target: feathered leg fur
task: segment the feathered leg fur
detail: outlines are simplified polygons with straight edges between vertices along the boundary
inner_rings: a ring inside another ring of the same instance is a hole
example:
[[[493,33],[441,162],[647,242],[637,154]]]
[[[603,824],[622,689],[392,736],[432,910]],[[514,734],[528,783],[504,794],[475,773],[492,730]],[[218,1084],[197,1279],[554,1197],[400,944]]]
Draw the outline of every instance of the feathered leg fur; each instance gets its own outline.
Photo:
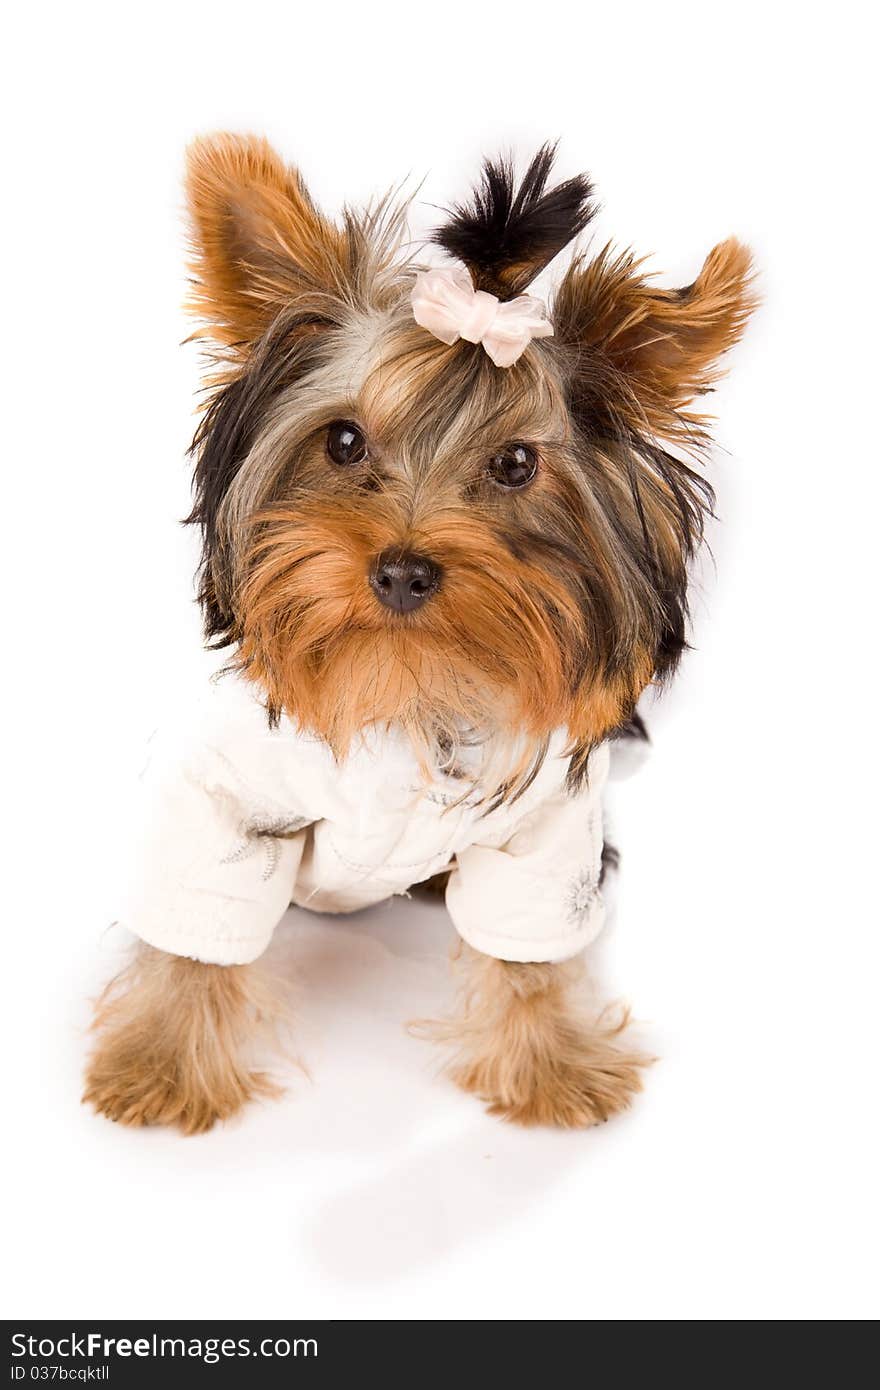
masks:
[[[248,1058],[256,1033],[280,1014],[278,1003],[255,965],[219,966],[179,957],[146,946],[139,948],[130,965],[108,985],[96,1006],[93,1026],[98,1038],[87,1065],[84,1101],[109,1118],[131,1125],[158,1124],[174,1125],[188,1135],[206,1131],[218,1120],[232,1116],[252,1097],[278,1095],[279,1089],[264,1072],[253,1070]]]
[[[486,1101],[490,1113],[521,1124],[579,1128],[594,1125],[627,1108],[641,1086],[640,1071],[651,1060],[621,1038],[629,1017],[625,1009],[591,1018],[575,999],[578,964],[509,963],[466,950],[464,960],[467,976],[457,1015],[444,1024],[431,1025],[431,1035],[455,1045],[450,1073],[459,1086]]]

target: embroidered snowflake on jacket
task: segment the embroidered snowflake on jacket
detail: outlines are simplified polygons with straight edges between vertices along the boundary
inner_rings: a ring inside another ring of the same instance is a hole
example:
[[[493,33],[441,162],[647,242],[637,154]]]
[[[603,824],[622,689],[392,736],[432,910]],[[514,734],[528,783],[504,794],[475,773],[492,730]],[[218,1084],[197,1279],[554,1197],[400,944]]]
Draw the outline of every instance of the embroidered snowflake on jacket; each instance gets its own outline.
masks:
[[[261,851],[265,853],[265,863],[262,875],[264,881],[268,880],[276,870],[280,856],[279,839],[288,838],[313,823],[308,817],[287,817],[274,815],[258,815],[251,817],[239,827],[238,838],[231,851],[220,862],[224,864],[237,863]]]
[[[575,926],[581,926],[599,899],[599,873],[593,869],[582,869],[569,883],[565,896],[566,915],[568,922]]]

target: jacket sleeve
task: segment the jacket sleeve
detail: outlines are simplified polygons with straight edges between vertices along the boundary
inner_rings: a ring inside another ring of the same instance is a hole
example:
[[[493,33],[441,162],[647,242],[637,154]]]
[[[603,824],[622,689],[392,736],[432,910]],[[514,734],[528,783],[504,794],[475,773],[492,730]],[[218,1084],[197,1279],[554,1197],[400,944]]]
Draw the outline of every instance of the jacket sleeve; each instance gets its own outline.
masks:
[[[607,775],[608,753],[604,745],[591,755],[587,784],[574,794],[558,786],[526,814],[503,845],[475,844],[456,855],[457,868],[447,886],[447,904],[458,933],[476,950],[499,959],[521,962],[563,961],[577,954],[596,937],[604,921],[600,884],[603,842],[601,792]]]
[[[174,954],[223,965],[251,962],[266,949],[276,925],[289,905],[302,853],[308,814],[297,815],[287,799],[253,796],[250,779],[240,770],[249,760],[237,748],[173,737],[157,739],[138,797],[130,860],[124,878],[120,923],[149,944]]]

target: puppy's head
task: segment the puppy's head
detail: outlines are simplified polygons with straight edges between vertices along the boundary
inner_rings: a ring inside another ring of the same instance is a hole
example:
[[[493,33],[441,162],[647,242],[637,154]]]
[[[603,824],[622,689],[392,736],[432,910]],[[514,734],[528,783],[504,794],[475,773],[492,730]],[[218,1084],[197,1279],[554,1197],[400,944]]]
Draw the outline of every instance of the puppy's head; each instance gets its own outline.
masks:
[[[532,342],[511,368],[498,368],[478,343],[442,343],[414,321],[410,298],[415,270],[400,253],[404,211],[387,203],[333,224],[316,209],[299,177],[262,140],[225,136],[197,142],[189,154],[188,191],[194,246],[193,302],[216,361],[209,403],[196,436],[196,501],[192,516],[205,535],[201,593],[209,635],[235,644],[243,667],[264,689],[269,702],[344,751],[357,729],[394,721],[431,742],[503,730],[537,751],[554,728],[568,727],[578,767],[593,744],[627,718],[645,684],[672,671],[684,644],[687,562],[699,539],[712,492],[690,464],[706,444],[704,422],[686,408],[714,379],[717,360],[739,335],[751,307],[748,251],[732,241],[715,248],[692,286],[669,292],[652,287],[629,255],[574,259],[554,298],[551,337]],[[518,187],[508,166],[489,163],[472,204],[455,210],[435,239],[468,267],[474,286],[504,300],[516,297],[592,216],[590,184],[578,178],[547,190],[553,152],[541,150]]]

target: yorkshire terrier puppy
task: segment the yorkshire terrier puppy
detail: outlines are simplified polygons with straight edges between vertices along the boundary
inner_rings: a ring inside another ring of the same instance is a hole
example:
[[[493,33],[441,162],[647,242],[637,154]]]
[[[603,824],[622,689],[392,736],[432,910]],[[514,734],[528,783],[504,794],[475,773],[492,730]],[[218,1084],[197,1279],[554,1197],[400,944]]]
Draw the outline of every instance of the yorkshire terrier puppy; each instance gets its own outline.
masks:
[[[581,176],[550,187],[552,148],[541,149],[519,183],[507,162],[486,163],[478,190],[433,235],[447,260],[422,268],[402,253],[405,210],[388,202],[332,223],[314,205],[301,178],[261,139],[224,136],[197,141],[189,153],[187,192],[193,239],[193,305],[211,354],[208,401],[195,438],[195,522],[204,536],[200,594],[209,638],[232,649],[231,663],[177,729],[159,736],[146,777],[145,816],[122,922],[142,941],[129,968],[110,985],[99,1005],[85,1098],[106,1116],[131,1124],[168,1123],[197,1133],[274,1087],[250,1060],[254,1031],[273,1006],[258,960],[289,903],[325,912],[352,912],[427,881],[442,882],[468,973],[457,1016],[435,1030],[455,1045],[454,1078],[501,1116],[527,1124],[587,1126],[623,1109],[639,1086],[641,1057],[606,1013],[593,1018],[578,1004],[575,960],[602,926],[602,795],[611,741],[631,724],[640,692],[672,675],[685,643],[688,568],[713,497],[697,466],[708,445],[705,419],[687,408],[716,378],[719,358],[739,337],[753,304],[749,252],[732,239],[714,248],[691,286],[658,290],[629,254],[574,255],[547,310],[527,287],[593,217],[591,184]]]

